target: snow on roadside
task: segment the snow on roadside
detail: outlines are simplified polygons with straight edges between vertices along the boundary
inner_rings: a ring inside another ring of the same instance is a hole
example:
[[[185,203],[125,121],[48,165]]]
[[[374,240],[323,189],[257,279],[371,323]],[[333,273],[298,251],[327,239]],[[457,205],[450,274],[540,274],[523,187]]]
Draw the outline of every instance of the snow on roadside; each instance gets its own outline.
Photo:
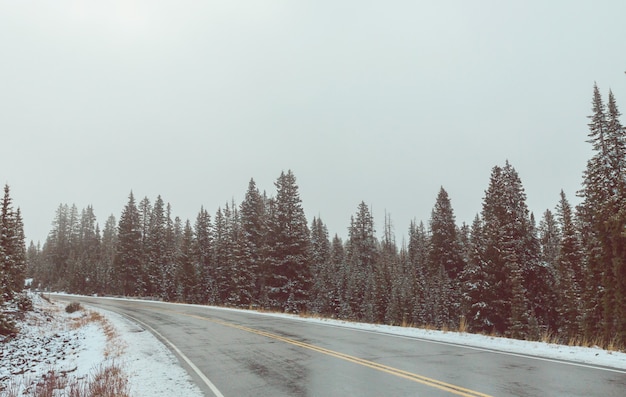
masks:
[[[151,334],[117,314],[98,309],[88,308],[90,312],[95,312],[104,317],[104,321],[88,321],[90,315],[83,310],[68,314],[64,309],[67,302],[48,302],[38,295],[30,294],[34,304],[34,311],[24,313],[23,319],[17,322],[20,331],[14,338],[0,339],[0,395],[33,395],[35,389],[51,371],[64,379],[65,388],[57,390],[56,396],[68,395],[71,387],[78,382],[86,382],[99,369],[111,364],[119,366],[127,377],[131,397],[164,396],[202,396],[202,392],[194,383],[173,354]],[[116,341],[111,342],[111,333]]]
[[[167,347],[163,344],[151,333],[139,325],[118,314],[102,309],[89,306],[90,310],[96,311],[104,315],[121,336],[125,343],[126,347],[122,357],[126,373],[129,377],[131,397],[171,396],[198,397],[204,395],[184,369],[180,366],[180,362]]]

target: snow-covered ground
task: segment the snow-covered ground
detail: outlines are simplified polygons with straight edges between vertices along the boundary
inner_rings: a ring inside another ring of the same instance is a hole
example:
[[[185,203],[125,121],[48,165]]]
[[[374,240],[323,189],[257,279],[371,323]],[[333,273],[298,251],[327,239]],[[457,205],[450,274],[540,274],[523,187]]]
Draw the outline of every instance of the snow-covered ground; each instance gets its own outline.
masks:
[[[21,392],[53,369],[58,373],[65,373],[72,379],[83,379],[104,363],[114,360],[123,370],[128,378],[131,397],[174,395],[194,397],[203,395],[173,354],[149,332],[142,327],[115,313],[89,307],[106,318],[106,322],[88,322],[77,328],[71,324],[87,316],[88,310],[67,314],[64,309],[65,303],[48,303],[35,295],[35,312],[27,312],[18,337],[0,344],[0,394],[4,395],[3,388],[19,386]],[[523,341],[480,335],[348,322],[339,320],[307,318],[284,314],[262,312],[257,315],[279,317],[328,326],[350,328],[362,332],[374,332],[390,334],[399,337],[419,338],[437,343],[453,343],[476,349],[496,350],[508,354],[528,355],[547,360],[565,360],[576,365],[609,367],[621,372],[626,371],[626,353],[608,351],[597,348],[589,348]],[[110,327],[115,331],[115,342],[108,339],[104,328]],[[115,354],[111,353],[111,342],[115,345]],[[221,310],[233,310],[237,309],[217,308]]]
[[[90,308],[69,314],[65,310],[66,303],[48,302],[36,295],[32,295],[35,311],[25,313],[25,317],[19,324],[20,331],[16,338],[0,342],[0,395],[32,395],[37,384],[52,371],[65,378],[65,389],[56,391],[58,396],[68,395],[71,385],[91,377],[102,367],[113,364],[121,368],[128,380],[129,394],[134,397],[165,396],[173,395],[194,397],[204,395],[180,365],[177,358],[149,332],[119,315],[99,309]],[[92,311],[104,316],[104,321],[89,321]]]

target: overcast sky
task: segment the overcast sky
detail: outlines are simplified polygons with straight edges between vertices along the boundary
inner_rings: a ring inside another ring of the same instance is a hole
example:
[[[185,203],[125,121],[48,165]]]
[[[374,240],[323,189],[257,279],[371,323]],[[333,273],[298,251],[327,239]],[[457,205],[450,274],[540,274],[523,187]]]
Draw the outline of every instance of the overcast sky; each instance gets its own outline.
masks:
[[[242,201],[250,178],[271,195],[275,193],[274,181],[284,169],[295,172],[308,221],[319,215],[333,235],[346,236],[350,219],[361,200],[371,205],[380,236],[385,212],[389,212],[400,244],[412,219],[428,221],[440,186],[448,190],[458,222],[470,222],[480,210],[492,167],[510,161],[520,175],[527,194],[529,207],[539,219],[546,208],[554,208],[562,188],[574,204],[591,147],[585,140],[593,86],[596,81],[605,99],[611,88],[623,113],[626,109],[626,3],[622,1],[306,1],[158,1],[0,0],[0,178],[11,187],[14,204],[22,209],[27,239],[44,242],[59,203],[76,204],[79,210],[92,204],[101,227],[111,213],[118,218],[132,188],[138,200],[146,196],[153,202],[158,194],[173,206],[173,214],[194,221],[202,204],[212,214],[228,200]]]

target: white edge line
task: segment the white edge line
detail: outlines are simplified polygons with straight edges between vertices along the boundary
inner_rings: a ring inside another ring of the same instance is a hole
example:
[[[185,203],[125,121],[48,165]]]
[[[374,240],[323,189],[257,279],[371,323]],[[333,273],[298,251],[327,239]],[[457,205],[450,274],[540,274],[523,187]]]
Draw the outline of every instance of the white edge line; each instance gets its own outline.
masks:
[[[169,346],[178,356],[184,360],[187,365],[195,372],[210,389],[216,397],[225,397],[214,384],[210,380],[207,376],[205,376],[199,368],[179,349],[171,342],[165,337],[149,325],[144,322],[126,314],[121,314],[126,317],[127,317],[133,321],[140,324],[148,329],[161,340]]]

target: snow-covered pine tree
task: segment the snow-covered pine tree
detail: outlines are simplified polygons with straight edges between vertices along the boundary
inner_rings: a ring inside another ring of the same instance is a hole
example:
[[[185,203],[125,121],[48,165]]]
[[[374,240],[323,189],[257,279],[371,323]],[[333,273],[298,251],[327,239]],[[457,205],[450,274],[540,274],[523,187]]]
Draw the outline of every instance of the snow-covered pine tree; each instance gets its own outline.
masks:
[[[351,318],[354,316],[350,310],[349,300],[346,298],[347,282],[349,275],[346,263],[346,256],[344,244],[341,238],[336,233],[331,241],[330,254],[330,267],[329,271],[332,276],[332,289],[330,294],[331,310],[333,316],[340,318]]]
[[[592,113],[590,117],[588,140],[594,151],[594,155],[588,161],[584,176],[582,190],[578,192],[582,200],[577,212],[581,226],[582,241],[585,249],[584,265],[585,269],[585,287],[583,294],[582,330],[586,338],[593,339],[601,336],[602,325],[605,318],[603,311],[604,291],[602,275],[605,271],[604,267],[611,262],[610,254],[603,244],[604,236],[604,222],[608,217],[606,204],[610,196],[609,177],[610,173],[608,169],[606,135],[606,108],[597,85],[593,86]]]
[[[176,261],[178,273],[177,278],[179,281],[177,293],[178,300],[189,303],[197,303],[199,280],[197,272],[197,268],[194,264],[194,237],[192,228],[189,220],[187,220],[184,227],[181,238],[180,247],[177,251],[176,256]]]
[[[346,296],[350,306],[350,311],[360,320],[374,322],[374,297],[372,296],[375,267],[379,257],[378,244],[375,233],[373,217],[367,205],[362,201],[358,207],[356,217],[352,216],[347,245],[346,264],[348,271],[348,276],[346,288]]]
[[[411,269],[410,274],[410,278],[412,281],[412,291],[413,301],[412,303],[411,322],[416,325],[426,325],[430,314],[430,308],[426,306],[427,299],[426,295],[427,293],[426,289],[427,285],[426,280],[430,239],[422,221],[418,226],[415,221],[411,221],[409,229],[408,262]]]
[[[115,271],[113,273],[116,279],[116,292],[128,296],[142,293],[137,289],[141,284],[142,275],[141,234],[141,226],[139,220],[139,214],[132,191],[131,191],[128,202],[121,214],[118,227],[118,238],[117,251],[114,264]]]
[[[159,194],[155,201],[151,212],[149,232],[147,239],[147,253],[146,274],[148,282],[146,290],[147,296],[153,296],[164,297],[166,292],[164,283],[164,269],[166,265],[168,251],[167,236],[167,222],[165,210],[165,203]]]
[[[581,311],[581,282],[583,278],[581,271],[581,249],[577,231],[574,222],[572,208],[564,193],[561,189],[559,204],[557,206],[557,217],[561,230],[555,265],[557,272],[557,282],[556,287],[559,297],[558,311],[559,315],[559,333],[567,340],[578,335]]]
[[[609,201],[611,213],[606,225],[608,237],[613,251],[610,271],[605,273],[605,284],[612,285],[614,298],[610,300],[605,300],[605,305],[614,305],[610,311],[613,317],[613,321],[605,321],[605,336],[607,340],[613,333],[617,340],[622,346],[626,345],[626,128],[622,125],[620,120],[621,114],[619,110],[613,93],[609,90],[609,97],[607,106],[608,114],[607,139],[608,154],[611,170],[613,193]]]
[[[455,222],[455,218],[449,197],[445,189],[441,187],[431,214],[430,227],[430,247],[428,259],[428,266],[427,279],[430,286],[428,293],[431,301],[429,305],[432,309],[431,320],[435,326],[440,327],[444,325],[453,326],[458,325],[459,312],[458,277],[464,266],[460,249],[458,245],[457,228]]]
[[[275,202],[275,208],[269,231],[273,236],[271,240],[270,254],[272,257],[271,266],[268,270],[267,287],[269,300],[272,307],[289,312],[298,312],[306,307],[310,285],[309,250],[309,231],[294,175],[290,169],[287,173],[282,172],[275,184],[277,191]]]
[[[308,306],[308,310],[314,313],[329,315],[333,315],[333,282],[336,275],[332,273],[331,260],[331,244],[329,239],[327,227],[321,219],[314,217],[311,226],[311,249],[310,256],[311,276],[312,280]]]
[[[177,252],[182,236],[182,223],[179,217],[172,219],[172,210],[169,201],[166,205],[165,220],[165,246],[164,255],[160,271],[161,277],[162,292],[161,294],[164,300],[169,301],[175,301],[177,294],[177,287],[178,281],[177,277],[179,273],[176,260]]]
[[[1,205],[0,216],[0,258],[0,294],[5,301],[12,299],[15,293],[23,289],[26,266],[26,249],[20,209],[18,208],[16,212],[13,208],[9,185],[7,183],[4,188],[4,194]]]
[[[482,260],[490,284],[487,290],[486,306],[483,310],[488,323],[493,324],[494,329],[500,333],[506,333],[514,337],[524,337],[527,332],[531,314],[524,276],[529,267],[536,258],[531,257],[537,253],[532,253],[529,247],[531,228],[528,209],[525,202],[526,198],[519,176],[507,160],[505,167],[497,166],[493,168],[488,189],[485,194],[482,213],[483,225],[482,229],[485,246]]]
[[[212,233],[213,237],[213,251],[212,262],[214,265],[214,273],[217,299],[216,303],[221,304],[226,303],[227,299],[230,294],[231,284],[230,279],[229,258],[230,242],[229,223],[228,218],[230,211],[227,207],[224,212],[220,206],[215,214]]]
[[[485,237],[482,228],[482,221],[479,215],[476,215],[470,229],[470,235],[468,257],[468,261],[460,276],[461,282],[461,311],[466,325],[469,330],[474,332],[483,331],[488,331],[492,329],[493,324],[489,316],[489,290],[493,282],[490,275],[487,271],[484,252],[486,248]]]
[[[199,276],[199,302],[202,303],[216,304],[218,299],[218,295],[216,283],[214,265],[212,261],[212,255],[213,245],[211,228],[212,230],[211,220],[208,211],[201,207],[196,219],[194,226],[194,230],[195,242],[194,246],[195,250],[195,263],[198,268],[197,273]]]
[[[115,260],[118,244],[118,235],[117,222],[115,216],[111,214],[107,219],[102,234],[100,253],[100,260],[99,265],[97,268],[96,279],[99,286],[97,293],[113,293],[114,269]]]
[[[626,177],[625,173],[626,155],[626,131],[619,121],[620,113],[617,107],[614,96],[610,92],[608,109],[603,103],[598,87],[594,84],[591,121],[589,125],[589,141],[595,153],[588,162],[584,173],[583,186],[578,195],[583,199],[577,210],[585,253],[584,264],[586,274],[583,293],[582,331],[587,339],[600,338],[607,342],[615,338],[622,344],[626,344],[626,320],[623,319],[626,314],[624,293],[626,293],[626,247],[626,236],[624,232],[626,225]]]
[[[143,270],[142,274],[142,278],[139,282],[140,285],[139,290],[143,291],[143,293],[148,293],[148,289],[151,289],[151,283],[148,270],[150,266],[150,225],[152,217],[152,205],[148,197],[144,197],[140,202],[138,206],[139,217],[141,236],[141,261]]]
[[[250,305],[259,301],[260,291],[260,283],[258,278],[262,268],[262,256],[265,250],[265,242],[267,231],[267,224],[265,202],[256,185],[255,181],[251,178],[245,197],[240,206],[240,219],[241,227],[240,246],[241,286],[245,293],[241,302],[242,305]]]

